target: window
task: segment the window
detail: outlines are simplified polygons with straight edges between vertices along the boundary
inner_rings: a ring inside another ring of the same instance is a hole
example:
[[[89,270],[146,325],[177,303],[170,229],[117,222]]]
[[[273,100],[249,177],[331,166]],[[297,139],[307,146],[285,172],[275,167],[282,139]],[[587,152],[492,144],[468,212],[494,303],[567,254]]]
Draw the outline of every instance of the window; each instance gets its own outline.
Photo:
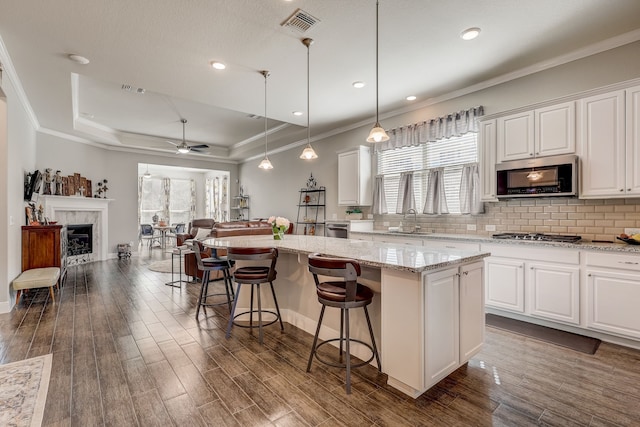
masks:
[[[228,190],[229,174],[227,173],[217,172],[217,174],[212,174],[206,181],[206,209],[207,217],[212,218],[217,222],[222,222],[229,221],[229,203]]]
[[[459,194],[462,166],[467,163],[477,162],[477,133],[470,132],[458,137],[453,137],[415,146],[383,151],[377,154],[377,173],[384,176],[384,188],[388,211],[395,214],[399,182],[401,172],[414,171],[414,191],[417,211],[421,212],[425,202],[427,183],[428,169],[439,167],[444,167],[445,190],[449,211],[453,214],[461,214]]]
[[[140,198],[140,224],[152,224],[154,215],[170,224],[182,223],[187,224],[191,221],[194,201],[194,196],[192,191],[193,181],[188,179],[150,178],[146,179],[142,179]]]

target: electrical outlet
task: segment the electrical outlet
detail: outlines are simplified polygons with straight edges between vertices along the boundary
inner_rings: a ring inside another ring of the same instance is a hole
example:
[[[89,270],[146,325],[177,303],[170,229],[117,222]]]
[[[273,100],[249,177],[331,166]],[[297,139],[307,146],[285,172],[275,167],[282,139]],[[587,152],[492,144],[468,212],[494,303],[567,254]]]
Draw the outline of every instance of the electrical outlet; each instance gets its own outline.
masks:
[[[485,225],[485,231],[496,231],[496,226],[494,225]]]
[[[476,231],[477,229],[476,224],[467,224],[467,231]]]
[[[629,235],[640,234],[640,229],[638,228],[625,228],[624,231],[625,234]]]

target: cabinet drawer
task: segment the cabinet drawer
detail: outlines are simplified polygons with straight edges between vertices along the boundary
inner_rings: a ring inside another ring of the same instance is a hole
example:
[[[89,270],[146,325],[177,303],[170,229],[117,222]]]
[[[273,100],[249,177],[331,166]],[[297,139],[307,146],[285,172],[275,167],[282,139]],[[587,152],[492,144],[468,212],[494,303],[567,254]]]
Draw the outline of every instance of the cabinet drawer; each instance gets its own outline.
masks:
[[[522,245],[507,245],[481,244],[482,250],[490,252],[492,256],[521,259],[522,260],[541,261],[571,264],[580,264],[580,254],[578,250],[568,249],[562,249],[546,247],[537,247]]]
[[[480,251],[480,244],[478,243],[463,242],[453,241],[442,241],[438,240],[424,239],[422,244],[426,247],[430,248],[445,249],[449,249],[471,251]]]
[[[640,254],[614,254],[598,252],[585,252],[585,260],[587,266],[595,266],[599,267],[612,268],[617,270],[622,269],[627,270],[640,271]]]

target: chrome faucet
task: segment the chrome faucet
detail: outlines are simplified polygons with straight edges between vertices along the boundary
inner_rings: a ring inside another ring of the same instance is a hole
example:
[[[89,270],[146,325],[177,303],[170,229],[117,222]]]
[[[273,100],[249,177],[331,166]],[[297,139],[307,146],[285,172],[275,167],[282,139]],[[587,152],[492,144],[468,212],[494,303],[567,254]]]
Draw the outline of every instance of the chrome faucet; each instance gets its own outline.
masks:
[[[408,214],[413,214],[413,226],[410,232],[411,233],[413,233],[421,227],[417,225],[417,212],[415,209],[411,208],[404,213],[403,218],[403,223]],[[404,227],[403,230],[404,232]]]

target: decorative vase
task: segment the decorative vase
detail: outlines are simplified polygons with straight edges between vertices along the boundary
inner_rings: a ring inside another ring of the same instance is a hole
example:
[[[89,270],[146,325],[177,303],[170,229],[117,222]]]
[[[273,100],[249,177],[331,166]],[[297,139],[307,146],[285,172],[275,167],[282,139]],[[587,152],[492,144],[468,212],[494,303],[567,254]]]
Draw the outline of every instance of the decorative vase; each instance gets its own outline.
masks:
[[[284,238],[284,232],[283,230],[275,229],[273,231],[273,236],[274,240],[283,240]]]

